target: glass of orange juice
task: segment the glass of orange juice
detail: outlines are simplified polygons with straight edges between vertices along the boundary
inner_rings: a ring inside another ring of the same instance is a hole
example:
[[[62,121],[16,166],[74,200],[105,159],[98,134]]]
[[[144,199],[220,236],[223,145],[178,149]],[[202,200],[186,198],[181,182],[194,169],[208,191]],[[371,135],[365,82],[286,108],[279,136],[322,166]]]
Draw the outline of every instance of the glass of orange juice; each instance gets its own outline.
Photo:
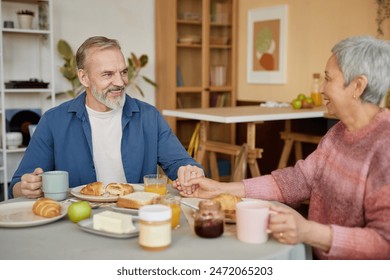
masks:
[[[165,195],[167,192],[167,185],[168,179],[166,175],[160,174],[150,174],[144,176],[144,188],[145,192],[151,192],[156,193],[161,195]]]
[[[172,229],[176,229],[180,227],[180,216],[181,212],[180,203],[180,199],[181,198],[170,195],[163,195],[165,196],[160,196],[154,199],[153,200],[153,204],[161,204],[165,205],[170,206],[170,207],[172,211],[171,224]]]
[[[176,200],[173,199],[169,201],[169,205],[171,208],[172,212],[171,225],[173,229],[176,229],[180,227],[180,212],[181,214],[180,206],[180,202]]]

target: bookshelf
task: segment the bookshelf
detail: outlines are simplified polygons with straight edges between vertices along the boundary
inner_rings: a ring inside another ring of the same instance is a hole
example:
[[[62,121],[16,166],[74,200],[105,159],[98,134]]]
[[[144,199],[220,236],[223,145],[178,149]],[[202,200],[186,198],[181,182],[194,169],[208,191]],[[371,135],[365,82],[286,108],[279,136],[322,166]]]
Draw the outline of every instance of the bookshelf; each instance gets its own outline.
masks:
[[[237,0],[165,0],[155,2],[156,26],[156,79],[158,86],[156,99],[158,109],[199,108],[236,105],[236,91],[237,23]],[[197,121],[180,118],[167,117],[167,121],[184,146],[187,147],[196,125]],[[235,125],[217,124],[210,124],[208,130],[210,139],[234,144],[235,138]]]

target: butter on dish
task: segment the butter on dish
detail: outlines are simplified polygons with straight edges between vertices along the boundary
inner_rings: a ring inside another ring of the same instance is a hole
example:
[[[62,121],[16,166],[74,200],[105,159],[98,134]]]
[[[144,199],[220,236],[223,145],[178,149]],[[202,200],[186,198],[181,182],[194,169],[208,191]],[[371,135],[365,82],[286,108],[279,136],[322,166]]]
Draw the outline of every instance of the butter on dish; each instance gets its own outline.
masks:
[[[99,230],[119,234],[123,234],[132,232],[136,230],[132,220],[132,216],[126,214],[118,213],[111,211],[104,211],[93,215],[93,227],[95,230]]]

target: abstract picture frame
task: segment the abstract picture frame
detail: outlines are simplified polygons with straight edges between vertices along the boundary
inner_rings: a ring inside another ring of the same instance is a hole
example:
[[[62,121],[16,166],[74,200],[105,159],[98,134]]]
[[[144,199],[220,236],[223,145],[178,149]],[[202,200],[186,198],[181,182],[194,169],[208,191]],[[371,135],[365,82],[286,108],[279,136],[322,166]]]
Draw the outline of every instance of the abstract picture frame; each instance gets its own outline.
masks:
[[[288,5],[281,5],[262,8],[252,9],[248,11],[247,56],[247,82],[259,84],[285,84],[287,81],[287,35]]]

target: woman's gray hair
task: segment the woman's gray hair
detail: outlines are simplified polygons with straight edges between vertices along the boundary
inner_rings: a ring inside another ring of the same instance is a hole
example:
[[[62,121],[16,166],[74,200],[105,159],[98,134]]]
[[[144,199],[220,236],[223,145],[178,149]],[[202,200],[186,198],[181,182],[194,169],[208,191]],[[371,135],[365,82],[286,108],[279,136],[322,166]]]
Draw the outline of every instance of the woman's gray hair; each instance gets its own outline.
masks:
[[[344,76],[345,86],[348,86],[354,79],[360,75],[364,75],[368,79],[368,84],[361,97],[364,102],[372,103],[378,106],[390,87],[390,45],[388,41],[380,40],[370,36],[356,36],[347,38],[339,42],[332,48],[332,52],[335,56],[339,66]]]
[[[84,42],[78,49],[76,53],[76,57],[77,67],[79,69],[84,69],[86,65],[85,66],[87,55],[88,57],[88,51],[93,48],[103,49],[112,48],[116,48],[120,50],[122,50],[118,41],[114,39],[110,39],[102,36],[93,36],[95,37],[91,37],[84,41]]]

